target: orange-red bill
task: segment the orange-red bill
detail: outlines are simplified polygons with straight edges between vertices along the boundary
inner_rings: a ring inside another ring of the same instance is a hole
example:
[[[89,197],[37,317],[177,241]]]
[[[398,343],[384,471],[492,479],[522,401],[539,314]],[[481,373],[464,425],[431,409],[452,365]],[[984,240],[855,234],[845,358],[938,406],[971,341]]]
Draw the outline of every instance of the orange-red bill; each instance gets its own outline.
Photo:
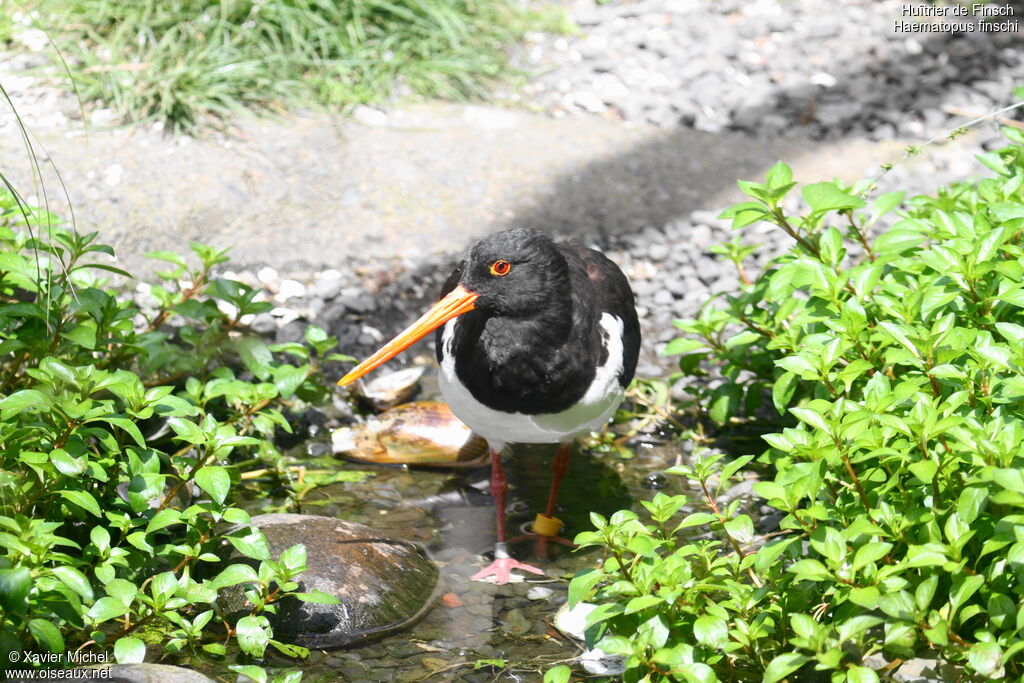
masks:
[[[479,295],[459,285],[416,321],[343,377],[337,384],[344,386],[353,382],[389,360],[449,320],[474,309],[476,300]]]

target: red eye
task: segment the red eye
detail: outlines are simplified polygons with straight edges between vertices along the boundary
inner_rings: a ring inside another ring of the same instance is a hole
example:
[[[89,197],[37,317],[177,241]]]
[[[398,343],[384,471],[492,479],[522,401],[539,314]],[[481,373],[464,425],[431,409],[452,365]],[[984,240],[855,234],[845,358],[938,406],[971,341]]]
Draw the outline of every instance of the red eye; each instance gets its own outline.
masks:
[[[507,261],[503,260],[499,260],[490,265],[490,274],[497,276],[503,276],[509,273],[511,269],[511,264]]]

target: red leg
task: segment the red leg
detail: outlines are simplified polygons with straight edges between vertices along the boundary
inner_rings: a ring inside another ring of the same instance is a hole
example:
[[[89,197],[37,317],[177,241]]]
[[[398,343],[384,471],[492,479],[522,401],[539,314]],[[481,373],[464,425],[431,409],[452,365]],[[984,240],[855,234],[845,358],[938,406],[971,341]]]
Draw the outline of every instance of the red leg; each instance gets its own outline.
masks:
[[[552,461],[551,467],[552,473],[552,478],[550,492],[545,514],[548,517],[554,517],[554,513],[556,505],[559,486],[561,482],[568,470],[570,448],[570,444],[561,444],[558,449]]]
[[[538,556],[548,556],[547,542],[553,541],[573,546],[571,542],[557,535],[563,523],[554,516],[560,484],[568,470],[570,450],[570,444],[561,444],[553,457],[551,465],[552,477],[548,501],[544,515],[538,515],[534,523],[534,531],[536,535],[537,544],[536,551]]]
[[[473,575],[470,580],[482,581],[487,577],[493,575],[495,584],[504,584],[509,582],[512,569],[520,569],[537,574],[544,575],[543,571],[538,568],[519,562],[508,556],[505,529],[505,508],[507,484],[502,468],[500,450],[490,449],[492,469],[491,478],[491,492],[496,506],[497,538],[494,554],[495,559],[492,564]]]

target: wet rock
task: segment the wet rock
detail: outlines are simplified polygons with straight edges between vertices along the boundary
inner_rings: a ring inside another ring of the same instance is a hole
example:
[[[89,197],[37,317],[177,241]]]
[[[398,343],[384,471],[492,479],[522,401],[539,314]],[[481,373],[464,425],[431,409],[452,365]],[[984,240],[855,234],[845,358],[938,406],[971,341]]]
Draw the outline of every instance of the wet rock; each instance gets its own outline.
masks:
[[[415,544],[385,537],[367,526],[321,516],[290,514],[268,514],[254,517],[252,523],[264,532],[274,558],[295,543],[304,543],[307,553],[307,571],[297,577],[300,591],[320,590],[339,599],[338,605],[307,603],[292,599],[282,600],[278,616],[269,615],[274,622],[275,637],[309,647],[325,648],[346,646],[393,632],[412,624],[432,607],[438,592],[438,569]],[[242,591],[236,587],[223,590],[226,612],[231,613],[244,609]]]
[[[940,683],[944,681],[962,680],[965,672],[960,668],[938,660],[932,659],[915,658],[906,661],[892,673],[892,679],[900,683]]]

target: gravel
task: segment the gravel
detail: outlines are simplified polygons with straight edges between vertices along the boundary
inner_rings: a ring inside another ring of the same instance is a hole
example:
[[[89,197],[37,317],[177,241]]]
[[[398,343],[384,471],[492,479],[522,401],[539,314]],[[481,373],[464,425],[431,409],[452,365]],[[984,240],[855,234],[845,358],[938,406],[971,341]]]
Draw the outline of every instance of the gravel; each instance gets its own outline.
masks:
[[[936,18],[904,15],[930,5],[893,0],[836,0],[825,8],[819,0],[638,0],[634,2],[577,2],[568,11],[582,31],[574,36],[530,35],[532,42],[521,57],[522,66],[541,74],[526,88],[525,98],[556,116],[599,115],[657,125],[664,128],[688,127],[713,133],[731,128],[770,137],[783,131],[817,139],[860,134],[876,141],[909,135],[926,137],[962,124],[968,117],[1011,102],[1011,88],[1024,84],[1024,35],[1021,3],[1012,4],[1009,30],[983,33],[980,16]],[[944,22],[971,23],[974,30],[923,32],[896,29],[908,25]]]

